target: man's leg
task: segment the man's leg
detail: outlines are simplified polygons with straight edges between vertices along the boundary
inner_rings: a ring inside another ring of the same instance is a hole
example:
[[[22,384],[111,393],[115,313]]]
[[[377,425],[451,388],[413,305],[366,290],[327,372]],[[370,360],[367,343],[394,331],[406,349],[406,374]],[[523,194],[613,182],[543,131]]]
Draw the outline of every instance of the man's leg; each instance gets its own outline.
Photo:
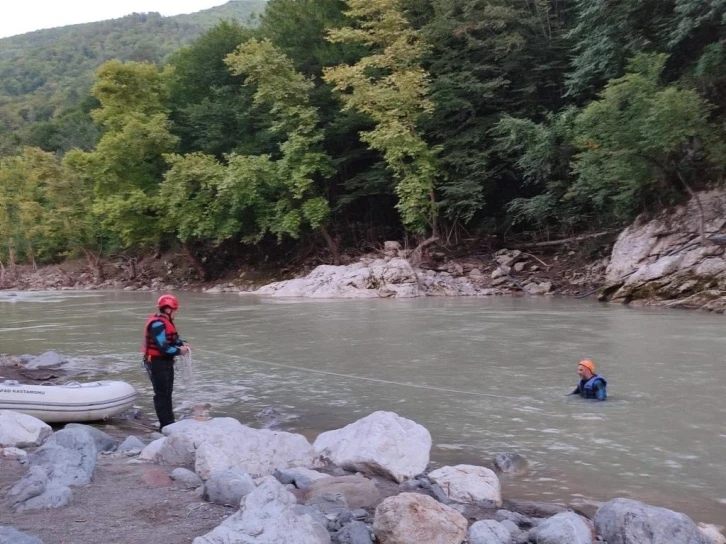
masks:
[[[167,361],[155,361],[151,363],[147,363],[147,368],[150,368],[150,376],[154,392],[154,396],[153,400],[156,413],[159,420],[160,429],[167,425],[175,422],[172,405],[172,395],[174,379],[174,369],[173,362]]]

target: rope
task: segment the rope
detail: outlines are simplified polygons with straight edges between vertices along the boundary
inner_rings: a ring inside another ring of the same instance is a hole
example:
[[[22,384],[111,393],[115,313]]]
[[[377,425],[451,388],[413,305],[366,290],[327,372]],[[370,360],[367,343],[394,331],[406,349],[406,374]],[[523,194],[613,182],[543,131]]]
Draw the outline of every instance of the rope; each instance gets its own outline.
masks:
[[[177,364],[179,369],[180,369],[182,381],[185,386],[191,385],[194,380],[194,371],[192,355],[191,349],[189,349],[185,355],[179,355],[177,359]]]
[[[517,401],[526,400],[530,402],[536,400],[529,397],[513,397],[493,394],[459,390],[432,386],[415,384],[403,382],[398,382],[374,378],[353,375],[321,370],[311,369],[288,364],[278,363],[243,357],[200,349],[196,351],[220,357],[228,357],[240,361],[274,367],[300,371],[313,374],[318,374],[356,380],[421,389],[475,396],[510,400]]]

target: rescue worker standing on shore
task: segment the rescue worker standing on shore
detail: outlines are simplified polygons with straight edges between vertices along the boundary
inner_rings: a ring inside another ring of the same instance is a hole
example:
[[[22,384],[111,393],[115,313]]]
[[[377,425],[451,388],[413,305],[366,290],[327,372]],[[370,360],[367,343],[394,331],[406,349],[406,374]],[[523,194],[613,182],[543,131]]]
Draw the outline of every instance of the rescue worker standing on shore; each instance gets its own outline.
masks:
[[[154,394],[153,400],[155,409],[159,422],[159,430],[175,421],[172,405],[172,394],[174,382],[174,356],[187,354],[190,348],[180,339],[173,320],[179,308],[179,303],[176,297],[167,294],[161,296],[157,302],[158,312],[149,316],[144,329],[144,342],[142,348],[144,366],[153,386]]]
[[[595,373],[595,365],[593,361],[589,360],[582,360],[578,365],[578,374],[581,379],[578,385],[571,395],[579,394],[583,398],[603,401],[607,399],[607,381],[601,376]]]

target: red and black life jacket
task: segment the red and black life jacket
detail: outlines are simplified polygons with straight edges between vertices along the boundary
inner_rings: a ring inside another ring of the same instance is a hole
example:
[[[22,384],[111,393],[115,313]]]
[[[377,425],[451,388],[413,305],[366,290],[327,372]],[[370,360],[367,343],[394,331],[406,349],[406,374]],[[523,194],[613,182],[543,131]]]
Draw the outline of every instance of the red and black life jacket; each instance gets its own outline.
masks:
[[[167,314],[160,313],[149,315],[144,330],[144,342],[142,346],[142,352],[146,360],[152,357],[170,357],[166,354],[160,351],[155,341],[150,332],[151,324],[156,321],[160,321],[164,324],[167,342],[170,345],[176,345],[179,336],[175,326]]]

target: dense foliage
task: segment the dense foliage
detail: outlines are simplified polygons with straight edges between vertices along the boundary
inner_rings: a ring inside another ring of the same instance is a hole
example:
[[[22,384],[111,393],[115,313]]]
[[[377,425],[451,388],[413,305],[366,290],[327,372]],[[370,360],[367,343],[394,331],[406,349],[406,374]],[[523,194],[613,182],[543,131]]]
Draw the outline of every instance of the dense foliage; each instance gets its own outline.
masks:
[[[103,63],[112,60],[147,62],[157,64],[165,62],[171,54],[223,20],[247,21],[264,10],[265,0],[236,0],[221,6],[193,14],[173,17],[163,17],[157,13],[135,13],[119,19],[43,30],[0,39],[0,155],[24,145],[38,146],[48,149],[66,151],[76,146],[89,150],[95,143],[95,132],[87,111],[96,104],[85,100],[93,83],[94,73]]]
[[[508,233],[570,233],[625,224],[640,213],[683,200],[695,191],[721,182],[726,161],[724,126],[726,111],[726,1],[680,0],[270,0],[256,25],[241,26],[232,1],[223,8],[236,16],[215,25],[181,49],[211,19],[209,13],[173,19],[138,15],[87,29],[88,40],[64,28],[0,41],[0,224],[0,263],[57,259],[80,251],[90,258],[121,249],[133,253],[177,245],[185,249],[204,276],[218,270],[219,256],[250,246],[267,253],[277,244],[326,247],[330,262],[338,262],[341,248],[380,242],[385,235],[448,243],[463,237]],[[92,85],[85,75],[103,59]],[[111,28],[125,35],[128,39],[113,40]]]

